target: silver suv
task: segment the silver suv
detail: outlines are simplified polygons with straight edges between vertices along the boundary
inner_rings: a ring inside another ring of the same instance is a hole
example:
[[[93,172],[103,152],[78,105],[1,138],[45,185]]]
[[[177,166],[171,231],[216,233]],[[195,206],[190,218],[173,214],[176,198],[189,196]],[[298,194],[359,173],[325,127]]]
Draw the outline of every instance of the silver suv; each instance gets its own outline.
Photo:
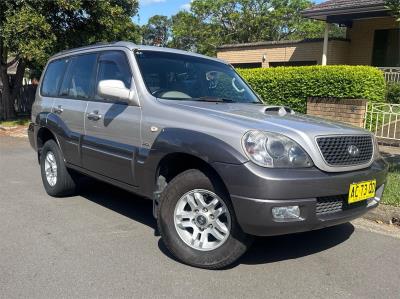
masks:
[[[50,59],[43,74],[32,111],[32,122],[29,128],[29,140],[38,155],[44,187],[50,196],[66,196],[75,192],[80,175],[87,175],[130,191],[153,201],[153,210],[163,242],[174,256],[185,263],[198,267],[213,269],[225,267],[239,258],[251,244],[252,236],[268,236],[313,230],[346,222],[360,216],[377,205],[383,193],[388,166],[381,157],[374,136],[365,130],[296,113],[289,108],[265,105],[254,92],[229,64],[214,58],[176,50],[136,45],[127,41],[63,51]]]

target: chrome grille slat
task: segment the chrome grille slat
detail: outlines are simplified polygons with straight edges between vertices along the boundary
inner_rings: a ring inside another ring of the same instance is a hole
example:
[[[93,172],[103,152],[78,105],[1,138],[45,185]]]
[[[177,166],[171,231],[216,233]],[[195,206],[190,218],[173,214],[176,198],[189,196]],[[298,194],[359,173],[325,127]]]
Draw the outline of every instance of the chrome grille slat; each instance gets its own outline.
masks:
[[[316,210],[316,214],[319,215],[329,214],[339,212],[343,210],[343,203],[346,198],[346,196],[344,195],[340,195],[338,196],[321,197],[317,199]]]
[[[351,209],[365,207],[366,207],[368,203],[367,199],[362,201],[350,204],[348,202],[348,194],[344,194],[346,195],[341,195],[321,197],[317,197],[316,208],[316,215],[319,216],[341,212]]]
[[[354,136],[335,136],[319,137],[316,139],[320,150],[327,164],[331,166],[349,166],[360,165],[368,163],[372,159],[373,151],[373,143],[371,135],[356,135]],[[360,153],[356,156],[351,156],[348,151],[349,146],[356,146]]]

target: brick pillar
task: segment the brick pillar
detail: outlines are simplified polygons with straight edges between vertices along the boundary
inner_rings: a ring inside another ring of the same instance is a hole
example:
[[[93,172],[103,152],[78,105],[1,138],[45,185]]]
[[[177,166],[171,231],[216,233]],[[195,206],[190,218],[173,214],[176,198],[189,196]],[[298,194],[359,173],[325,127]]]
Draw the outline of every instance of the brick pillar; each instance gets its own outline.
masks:
[[[349,124],[360,127],[363,127],[366,113],[367,105],[368,100],[362,99],[343,99],[321,98],[308,98],[307,103],[307,114],[315,116]]]

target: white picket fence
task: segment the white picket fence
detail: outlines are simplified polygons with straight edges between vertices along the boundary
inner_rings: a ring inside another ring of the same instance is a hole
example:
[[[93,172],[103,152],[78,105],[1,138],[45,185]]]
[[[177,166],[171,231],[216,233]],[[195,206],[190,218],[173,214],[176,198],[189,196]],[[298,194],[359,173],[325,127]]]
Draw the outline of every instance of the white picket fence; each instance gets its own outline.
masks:
[[[386,82],[400,82],[400,67],[379,67],[379,69],[383,71]]]
[[[383,139],[395,141],[400,141],[400,104],[373,103],[369,103],[367,109],[365,120],[364,127],[375,134],[379,139]]]

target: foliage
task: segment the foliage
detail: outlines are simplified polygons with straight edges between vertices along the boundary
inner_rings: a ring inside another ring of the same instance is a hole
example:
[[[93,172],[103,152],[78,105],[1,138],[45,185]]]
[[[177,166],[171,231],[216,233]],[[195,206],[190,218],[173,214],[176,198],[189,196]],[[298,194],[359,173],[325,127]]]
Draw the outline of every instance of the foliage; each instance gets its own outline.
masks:
[[[296,39],[322,37],[324,30],[324,23],[303,18],[300,12],[313,4],[308,0],[192,0],[190,12],[182,11],[172,17],[172,37],[171,46],[183,49],[193,49],[203,54],[214,55],[217,47],[222,44],[256,42],[270,40],[277,41],[285,39]],[[333,25],[332,34],[336,37],[343,37],[343,29]]]
[[[44,0],[1,0],[0,6],[0,78],[3,83],[2,101],[0,107],[0,119],[14,117],[13,104],[14,100],[21,85],[26,66],[41,69],[50,55],[61,50],[101,42],[120,40],[130,40],[137,41],[139,37],[139,27],[132,23],[131,18],[137,13],[138,5],[138,0],[56,0],[52,1]],[[7,73],[7,67],[18,61],[17,75],[11,81]],[[8,57],[15,58],[7,64]]]
[[[397,22],[400,22],[400,0],[385,0],[385,7],[390,10],[393,16],[395,17]]]
[[[400,83],[398,82],[389,82],[387,85],[386,92],[386,96],[387,102],[396,104],[400,104]]]
[[[389,164],[389,171],[386,185],[384,194],[382,199],[382,203],[385,204],[400,207],[400,184],[398,183],[400,180],[400,157],[396,155],[385,155],[385,159]]]
[[[143,44],[166,47],[170,32],[170,20],[168,17],[160,15],[153,15],[148,21],[147,25],[142,26],[142,36]]]
[[[30,118],[20,118],[22,119],[18,119],[10,121],[0,121],[0,126],[3,127],[14,127],[19,125],[20,126],[27,126],[29,124],[30,120]]]
[[[308,97],[347,98],[352,98],[367,99],[374,102],[385,101],[385,83],[382,72],[375,68],[367,66],[306,66],[304,67],[281,67],[275,68],[243,69],[238,71],[255,91],[260,95],[264,102],[270,104],[283,105],[288,106],[299,112],[306,113],[306,101]]]
[[[182,11],[172,17],[171,28],[172,38],[169,44],[170,47],[191,51],[213,56],[215,54],[215,50],[219,43],[218,40],[218,36],[214,33],[216,30],[216,25],[204,22],[190,12]]]

